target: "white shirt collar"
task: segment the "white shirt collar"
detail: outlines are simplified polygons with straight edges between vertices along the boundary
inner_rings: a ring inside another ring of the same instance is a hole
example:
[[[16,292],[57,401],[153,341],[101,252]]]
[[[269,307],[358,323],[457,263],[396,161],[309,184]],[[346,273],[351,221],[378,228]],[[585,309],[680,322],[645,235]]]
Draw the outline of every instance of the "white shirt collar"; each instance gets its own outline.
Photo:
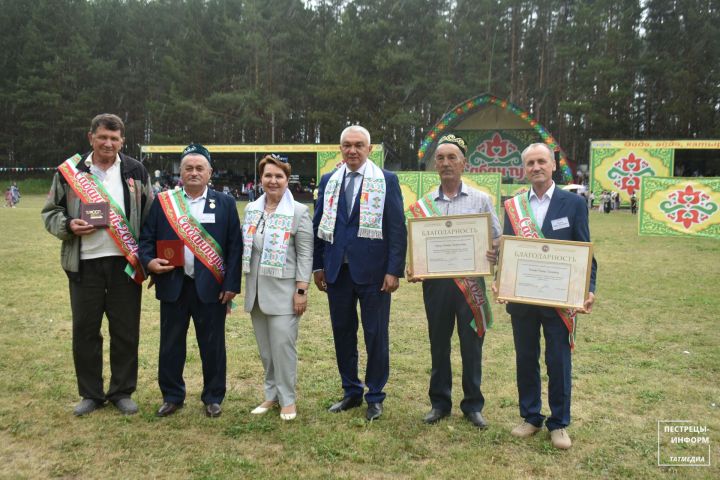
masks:
[[[208,186],[206,186],[203,192],[199,197],[195,198],[190,197],[186,192],[184,186],[183,189],[183,193],[185,197],[192,201],[197,201],[201,199],[206,199],[208,191]]]
[[[554,193],[555,188],[555,184],[553,180],[551,187],[545,192],[544,196],[543,194],[543,199],[539,198],[536,194],[534,190],[535,189],[531,187],[529,194],[529,199],[532,199],[534,196],[538,201],[542,201],[545,197],[551,200]]]
[[[84,161],[85,165],[89,168],[93,166],[93,153],[91,152],[86,158]],[[116,158],[114,163],[112,164],[110,168],[112,168],[116,166],[119,166],[121,162],[121,157],[117,154],[116,153]]]
[[[357,171],[355,172],[364,177],[364,173],[367,167],[367,163],[370,161],[369,158],[356,170]],[[346,174],[352,171],[346,165]]]

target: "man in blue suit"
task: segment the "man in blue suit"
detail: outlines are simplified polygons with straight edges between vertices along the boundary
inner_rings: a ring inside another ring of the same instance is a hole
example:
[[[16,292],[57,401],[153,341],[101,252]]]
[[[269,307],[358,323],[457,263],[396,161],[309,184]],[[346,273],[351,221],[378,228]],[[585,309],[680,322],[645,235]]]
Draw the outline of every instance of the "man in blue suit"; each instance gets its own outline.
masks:
[[[229,303],[240,290],[240,262],[242,253],[242,238],[235,201],[229,196],[207,188],[212,172],[210,154],[202,145],[192,144],[182,152],[180,168],[183,190],[162,192],[154,203],[140,236],[140,258],[146,270],[152,274],[156,286],[156,298],[161,301],[159,383],[164,402],[157,412],[157,416],[164,417],[173,414],[185,404],[185,384],[182,376],[186,357],[186,338],[191,316],[193,319],[202,362],[204,385],[201,397],[208,417],[217,417],[222,413],[221,405],[226,391],[225,319]],[[181,241],[183,244],[174,244],[183,255],[183,267],[169,265],[169,257],[174,256],[172,244],[163,244],[163,251],[159,251],[158,241]],[[169,252],[165,251],[164,245],[170,245]]]
[[[344,163],[337,170],[322,177],[313,221],[315,238],[313,266],[315,283],[320,290],[327,292],[334,338],[337,362],[344,392],[344,398],[330,407],[329,411],[335,413],[361,406],[366,385],[368,390],[364,397],[368,404],[366,417],[370,422],[382,416],[385,394],[383,390],[389,375],[389,341],[388,334],[391,294],[398,288],[399,278],[404,275],[407,235],[404,218],[402,197],[397,176],[374,165],[368,158],[372,148],[369,131],[360,126],[350,126],[341,133],[340,147]],[[368,359],[364,384],[359,380],[357,341],[358,320],[357,307],[359,301]]]
[[[552,446],[561,449],[569,449],[572,444],[566,429],[570,422],[571,382],[571,344],[572,334],[556,308],[514,303],[508,303],[506,309],[511,316],[516,356],[517,382],[520,413],[525,421],[510,432],[516,437],[527,438],[539,431],[544,423],[550,432]],[[535,143],[527,147],[521,154],[526,176],[533,186],[529,192],[521,194],[527,197],[535,227],[543,233],[539,236],[551,239],[590,242],[588,211],[582,197],[557,188],[552,179],[552,173],[556,169],[553,151],[545,143]],[[545,337],[545,360],[549,379],[548,396],[551,415],[547,418],[541,414],[541,383],[539,362],[540,350],[540,327]],[[593,307],[597,264],[593,257],[589,293],[579,313],[590,313]],[[515,235],[506,205],[504,235]]]

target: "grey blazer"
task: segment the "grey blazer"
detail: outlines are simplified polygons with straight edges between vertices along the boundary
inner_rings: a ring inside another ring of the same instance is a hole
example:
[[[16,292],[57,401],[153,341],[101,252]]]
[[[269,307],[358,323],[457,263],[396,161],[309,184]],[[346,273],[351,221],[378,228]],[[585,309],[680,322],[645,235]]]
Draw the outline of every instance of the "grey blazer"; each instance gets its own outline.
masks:
[[[296,290],[296,281],[309,282],[312,274],[313,240],[313,229],[308,207],[298,202],[294,202],[294,216],[291,234],[288,246],[286,261],[281,278],[258,275],[261,250],[256,247],[257,241],[253,245],[250,262],[250,272],[245,275],[245,295],[244,308],[247,313],[251,311],[257,299],[261,311],[267,315],[288,315],[294,313],[293,304],[293,297]]]

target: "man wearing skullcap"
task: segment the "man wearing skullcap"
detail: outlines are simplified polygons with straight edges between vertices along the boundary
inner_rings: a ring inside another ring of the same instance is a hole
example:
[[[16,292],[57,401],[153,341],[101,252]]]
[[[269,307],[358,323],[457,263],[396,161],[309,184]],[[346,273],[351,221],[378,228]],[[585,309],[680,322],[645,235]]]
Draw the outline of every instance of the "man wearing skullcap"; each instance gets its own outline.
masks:
[[[204,384],[201,396],[206,416],[217,417],[223,412],[221,406],[226,390],[225,318],[231,301],[240,290],[240,266],[242,243],[239,219],[235,201],[229,196],[208,187],[212,172],[211,155],[201,144],[191,144],[182,152],[180,170],[183,188],[160,193],[151,210],[140,237],[141,260],[147,271],[152,274],[156,287],[156,297],[160,302],[160,346],[158,379],[164,402],[156,414],[162,418],[172,414],[183,407],[186,395],[183,371],[186,358],[186,339],[190,318],[193,319],[201,358]],[[170,265],[172,258],[183,256],[179,266]]]
[[[492,314],[483,277],[432,279],[419,280],[409,270],[407,276],[410,282],[423,281],[423,296],[428,324],[432,364],[429,391],[431,410],[422,420],[428,424],[433,424],[450,415],[452,404],[452,377],[450,357],[452,333],[457,323],[462,363],[462,385],[464,397],[460,404],[464,417],[478,428],[486,428],[487,424],[481,412],[484,406],[484,397],[481,391],[482,365],[482,349],[485,332],[492,322]],[[497,243],[502,232],[490,196],[471,187],[461,180],[466,166],[466,143],[462,137],[450,134],[440,138],[434,157],[436,169],[440,178],[440,185],[409,208],[409,212],[415,217],[490,213],[493,244]],[[495,263],[495,249],[486,252],[490,263]]]

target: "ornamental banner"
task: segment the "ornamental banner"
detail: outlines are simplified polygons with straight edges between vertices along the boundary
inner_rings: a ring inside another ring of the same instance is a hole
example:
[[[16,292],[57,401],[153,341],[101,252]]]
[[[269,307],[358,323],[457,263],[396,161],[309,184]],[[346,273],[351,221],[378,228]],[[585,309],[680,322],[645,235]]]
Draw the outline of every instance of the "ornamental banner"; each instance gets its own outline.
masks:
[[[316,179],[319,184],[322,175],[331,172],[341,165],[343,161],[343,158],[338,146],[335,151],[327,152],[317,152],[316,173]],[[382,145],[373,145],[373,149],[368,158],[379,167],[383,168],[384,162]]]
[[[420,199],[421,178],[424,172],[414,171],[404,171],[400,172],[396,172],[400,186],[406,218],[413,218],[408,209],[408,208]]]
[[[619,192],[622,203],[629,204],[631,195],[639,193],[641,177],[668,177],[672,176],[674,160],[674,149],[668,148],[653,148],[629,147],[618,145],[614,142],[591,142],[590,169],[591,173],[590,190],[598,197],[603,190]]]
[[[455,132],[464,138],[468,144],[466,171],[472,173],[498,173],[503,178],[512,178],[517,181],[524,179],[524,170],[520,154],[527,145],[538,141],[537,133],[533,130],[464,130]]]
[[[684,236],[702,236],[720,239],[720,177],[710,178],[671,178],[643,177],[641,184],[639,230],[639,235]]]
[[[501,184],[501,193],[502,197],[513,197],[519,194],[528,192],[532,186],[529,184]]]

